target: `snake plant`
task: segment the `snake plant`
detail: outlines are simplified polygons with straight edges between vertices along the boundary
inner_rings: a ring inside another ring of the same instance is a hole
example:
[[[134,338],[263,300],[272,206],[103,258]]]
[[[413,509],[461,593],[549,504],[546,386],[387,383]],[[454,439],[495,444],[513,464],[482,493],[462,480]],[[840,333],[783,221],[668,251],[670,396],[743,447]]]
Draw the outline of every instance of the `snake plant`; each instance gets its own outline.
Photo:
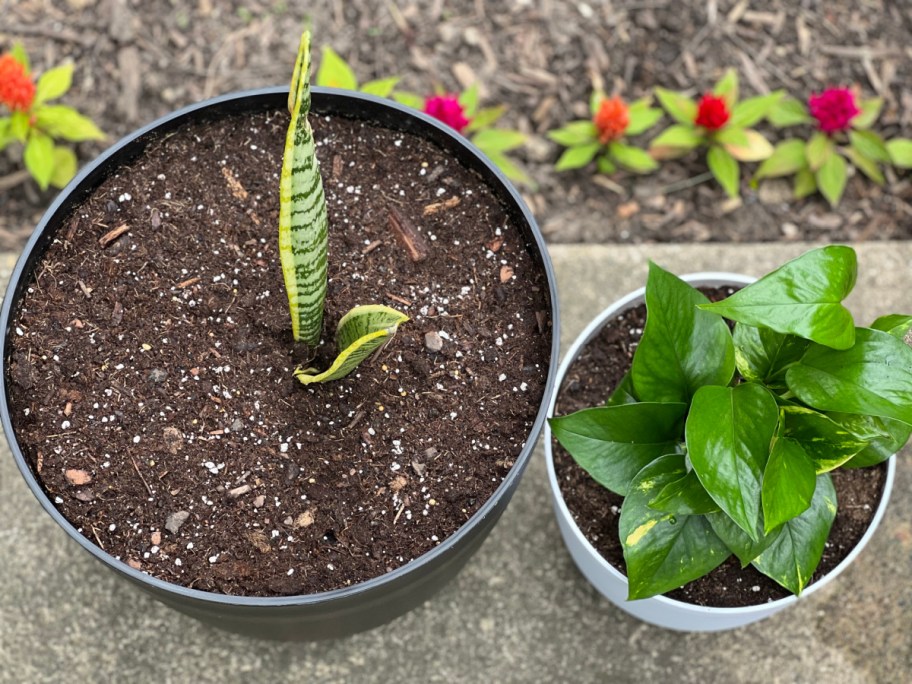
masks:
[[[327,285],[328,218],[324,191],[315,152],[313,132],[308,119],[311,99],[310,86],[310,33],[306,30],[302,35],[295,65],[288,103],[291,119],[286,138],[280,182],[279,245],[280,258],[289,304],[294,339],[313,348],[319,345]],[[329,369],[321,373],[316,368],[296,369],[294,374],[304,384],[338,379],[352,372],[364,359],[388,340],[408,317],[396,310],[382,305],[364,305],[353,308],[339,322],[336,332],[338,356]]]

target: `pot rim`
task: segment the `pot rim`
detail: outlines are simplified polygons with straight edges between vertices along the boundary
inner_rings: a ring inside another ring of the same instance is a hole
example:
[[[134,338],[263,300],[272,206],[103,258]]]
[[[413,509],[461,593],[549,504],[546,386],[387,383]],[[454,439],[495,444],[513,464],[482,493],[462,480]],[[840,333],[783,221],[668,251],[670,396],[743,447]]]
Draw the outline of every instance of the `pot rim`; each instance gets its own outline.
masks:
[[[496,185],[485,179],[505,205],[512,204],[529,229],[525,235],[530,247],[536,247],[548,283],[552,336],[550,360],[543,396],[533,423],[511,469],[481,507],[453,533],[437,546],[392,571],[350,586],[316,593],[287,596],[262,596],[230,595],[204,591],[165,581],[135,569],[101,549],[86,538],[59,511],[39,484],[23,454],[14,432],[7,398],[9,390],[6,374],[7,339],[19,284],[31,269],[30,256],[42,240],[45,230],[73,193],[92,190],[105,176],[99,171],[123,150],[160,128],[213,109],[218,110],[244,100],[288,95],[287,85],[232,92],[185,106],[135,130],[114,143],[84,167],[57,196],[40,220],[17,262],[8,284],[0,312],[0,363],[4,364],[0,377],[0,419],[16,464],[32,493],[50,516],[66,533],[99,561],[130,579],[168,593],[210,604],[233,605],[253,608],[268,607],[314,606],[378,590],[448,554],[489,515],[496,514],[496,506],[516,485],[530,459],[539,435],[546,421],[548,402],[555,387],[559,354],[559,317],[557,289],[553,266],[544,239],[530,210],[512,183],[473,143],[443,123],[424,113],[393,101],[356,91],[315,86],[311,89],[315,101],[325,97],[330,102],[348,99],[363,103],[369,111],[385,108],[398,116],[417,119],[424,130],[411,132],[432,141],[453,156],[458,150],[475,158],[496,179]]]
[[[747,616],[760,612],[764,613],[791,605],[805,598],[832,581],[850,565],[868,543],[880,524],[887,508],[894,481],[896,466],[895,454],[887,460],[887,472],[881,497],[869,526],[856,545],[842,561],[829,572],[806,588],[800,596],[792,595],[764,603],[735,607],[702,606],[659,595],[627,602],[631,603],[654,602],[675,610],[704,614],[708,613],[732,616]],[[640,303],[645,294],[645,287],[641,287],[617,300],[594,318],[576,338],[561,362],[556,379],[556,387],[548,407],[548,418],[553,417],[560,388],[564,377],[582,350],[602,328],[608,320]],[[627,585],[627,577],[603,557],[580,530],[561,493],[554,465],[550,425],[546,421],[543,435],[545,456],[549,485],[557,512],[567,521],[575,537],[604,572]],[[755,277],[737,273],[721,272],[699,272],[679,276],[682,280],[698,287],[703,286],[714,287],[730,284],[747,285],[757,280]]]

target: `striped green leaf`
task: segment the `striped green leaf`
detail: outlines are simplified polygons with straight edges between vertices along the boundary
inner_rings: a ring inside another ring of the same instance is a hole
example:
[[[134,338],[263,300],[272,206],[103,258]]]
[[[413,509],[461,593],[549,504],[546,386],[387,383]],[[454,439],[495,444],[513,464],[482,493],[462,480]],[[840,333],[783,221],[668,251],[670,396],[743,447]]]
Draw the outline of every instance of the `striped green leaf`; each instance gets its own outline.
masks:
[[[340,320],[337,328],[336,337],[339,354],[329,369],[319,374],[316,368],[297,369],[294,374],[303,384],[317,383],[340,379],[350,373],[373,352],[393,336],[402,322],[408,320],[407,316],[396,310],[382,305],[364,305],[353,308]]]
[[[291,120],[286,138],[280,184],[279,251],[285,285],[288,296],[294,339],[312,347],[318,345],[322,327],[322,318],[327,286],[327,240],[328,222],[324,191],[315,152],[313,133],[307,116],[310,108],[310,32],[304,32],[301,39],[288,102]]]

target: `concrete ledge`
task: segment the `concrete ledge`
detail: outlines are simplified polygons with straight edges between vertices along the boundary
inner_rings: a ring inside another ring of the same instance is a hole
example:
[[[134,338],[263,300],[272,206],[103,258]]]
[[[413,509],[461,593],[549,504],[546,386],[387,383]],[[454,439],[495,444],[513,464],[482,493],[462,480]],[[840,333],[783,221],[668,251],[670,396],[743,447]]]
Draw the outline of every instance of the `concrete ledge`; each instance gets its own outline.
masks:
[[[320,644],[278,644],[249,640],[205,627],[152,601],[116,579],[75,546],[45,516],[20,479],[4,441],[0,453],[0,682],[114,681],[153,682],[317,681],[326,682],[565,682],[808,682],[868,683],[905,681],[912,661],[912,522],[912,465],[908,451],[900,461],[893,498],[885,523],[866,551],[838,582],[772,619],[736,632],[719,634],[678,634],[643,625],[614,608],[580,577],[563,548],[551,511],[540,449],[502,522],[459,578],[428,604],[387,626],[348,639]],[[560,284],[564,349],[592,315],[619,296],[643,284],[648,258],[677,273],[711,270],[738,271],[758,276],[807,249],[807,244],[710,245],[554,246],[551,250]],[[848,305],[861,323],[888,311],[912,312],[912,243],[867,243],[858,246],[861,276]],[[7,278],[14,256],[0,254],[0,273]]]

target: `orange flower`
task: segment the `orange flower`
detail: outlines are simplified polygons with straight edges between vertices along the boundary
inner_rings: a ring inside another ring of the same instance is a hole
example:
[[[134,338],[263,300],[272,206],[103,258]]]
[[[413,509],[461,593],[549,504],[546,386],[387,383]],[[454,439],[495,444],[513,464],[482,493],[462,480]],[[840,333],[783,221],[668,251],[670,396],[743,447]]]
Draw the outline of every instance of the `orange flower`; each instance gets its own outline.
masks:
[[[603,145],[619,139],[623,136],[630,122],[628,105],[619,97],[615,96],[611,98],[606,98],[601,101],[599,108],[593,119],[595,125],[598,131],[599,140]]]
[[[26,111],[31,107],[35,93],[35,86],[25,69],[11,54],[5,54],[0,59],[0,102],[14,111]]]

